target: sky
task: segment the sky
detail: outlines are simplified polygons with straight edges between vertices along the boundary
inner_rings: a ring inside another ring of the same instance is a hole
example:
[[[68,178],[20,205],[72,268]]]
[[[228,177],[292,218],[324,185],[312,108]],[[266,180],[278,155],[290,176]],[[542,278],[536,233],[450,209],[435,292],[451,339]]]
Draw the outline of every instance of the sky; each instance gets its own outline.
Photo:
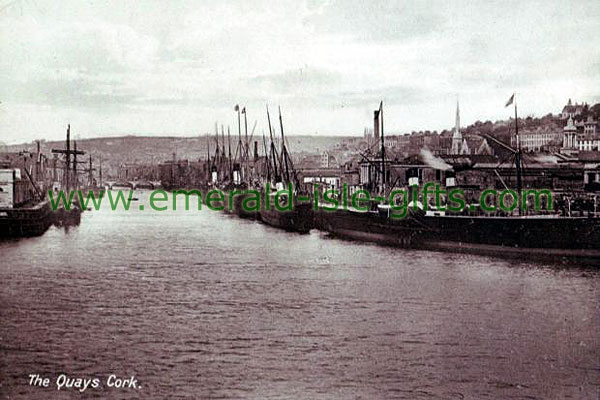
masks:
[[[457,99],[460,100],[462,124],[507,118],[514,112],[503,105],[515,90],[520,116],[558,113],[569,98],[590,103],[600,102],[600,1],[400,1],[330,0],[160,1],[0,0],[0,142],[9,143],[62,139],[69,122],[76,139],[127,134],[192,136],[214,131],[215,121],[237,131],[236,103],[247,108],[248,124],[261,132],[268,129],[265,110],[267,103],[274,114],[281,105],[285,132],[291,134],[362,135],[364,128],[372,125],[373,112],[383,100],[386,133],[401,133],[416,130],[439,130],[453,126]]]

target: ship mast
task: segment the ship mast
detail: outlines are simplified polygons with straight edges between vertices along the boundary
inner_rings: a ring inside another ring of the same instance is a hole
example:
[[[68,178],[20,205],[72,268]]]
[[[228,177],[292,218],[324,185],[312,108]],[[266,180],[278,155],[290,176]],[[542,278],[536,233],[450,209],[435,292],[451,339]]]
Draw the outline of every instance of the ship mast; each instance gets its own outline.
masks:
[[[88,177],[88,186],[91,187],[93,186],[93,178],[92,157],[90,153],[89,158]]]
[[[103,184],[102,167],[102,156],[100,153],[99,158],[99,187],[102,188],[103,188]]]
[[[70,156],[71,152],[70,147],[70,124],[68,124],[67,128],[66,149],[66,166],[65,170],[66,188],[67,192],[70,188]]]
[[[57,154],[65,154],[65,164],[63,176],[63,187],[65,190],[69,190],[71,186],[71,181],[70,176],[72,172],[71,169],[73,169],[74,178],[77,182],[76,170],[76,166],[77,162],[76,156],[86,154],[82,151],[78,151],[75,143],[72,151],[70,145],[70,123],[67,127],[67,133],[65,149],[52,149],[52,153]],[[71,155],[73,155],[73,167],[71,167]]]
[[[244,114],[244,123],[245,139],[244,154],[242,163],[244,171],[244,179],[247,183],[250,181],[249,176],[250,176],[249,155],[249,144],[248,137],[247,120],[246,107],[244,106],[241,111],[242,114]]]
[[[228,124],[227,138],[228,136],[228,159],[229,173],[229,177],[230,183],[233,179],[233,169],[231,151],[231,141],[230,128]]]
[[[517,107],[516,94],[514,101],[515,123],[515,136],[517,147],[515,154],[515,165],[517,177],[517,190],[518,196],[517,203],[518,205],[522,198],[522,159],[521,148],[518,130],[518,122]],[[519,215],[522,215],[522,205],[519,205]]]
[[[241,111],[239,105],[240,104],[236,104],[234,109],[237,113],[238,121],[238,142],[235,153],[235,158],[237,162],[233,165],[235,169],[237,163],[238,175],[237,180],[241,181],[241,166],[243,162],[243,146],[241,132]]]
[[[270,114],[267,105],[266,112],[267,110],[267,115],[269,127],[270,138],[271,144],[270,142],[271,152],[271,157],[273,164],[273,168],[275,183],[279,182],[280,181],[279,172],[277,166],[277,153],[274,142],[270,117]]]
[[[265,157],[265,161],[267,169],[267,181],[270,182],[271,180],[271,168],[265,137],[264,130],[262,134],[263,141],[263,145]]]
[[[206,137],[207,151],[207,167],[210,167],[210,142],[209,135],[210,134],[206,133]]]
[[[287,151],[287,149],[285,143],[285,139],[282,120],[281,111],[280,107],[279,106],[279,118],[281,134],[282,142],[282,160],[284,164],[285,162],[285,171],[286,183],[290,183],[290,173],[289,168],[290,170],[289,161],[289,157]]]
[[[379,109],[380,125],[381,141],[380,139],[381,145],[381,157],[382,179],[382,193],[385,194],[386,190],[386,177],[385,160],[385,156],[384,133],[383,110],[383,103],[381,100]]]

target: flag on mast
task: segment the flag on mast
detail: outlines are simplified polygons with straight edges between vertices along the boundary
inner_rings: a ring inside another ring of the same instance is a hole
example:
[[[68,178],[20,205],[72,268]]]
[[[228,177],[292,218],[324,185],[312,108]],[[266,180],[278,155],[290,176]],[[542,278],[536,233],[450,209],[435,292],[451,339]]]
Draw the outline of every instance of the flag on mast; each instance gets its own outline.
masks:
[[[505,107],[507,107],[511,105],[514,101],[515,93],[513,93],[505,105]]]
[[[237,103],[234,108],[234,111],[239,111],[239,106]]]

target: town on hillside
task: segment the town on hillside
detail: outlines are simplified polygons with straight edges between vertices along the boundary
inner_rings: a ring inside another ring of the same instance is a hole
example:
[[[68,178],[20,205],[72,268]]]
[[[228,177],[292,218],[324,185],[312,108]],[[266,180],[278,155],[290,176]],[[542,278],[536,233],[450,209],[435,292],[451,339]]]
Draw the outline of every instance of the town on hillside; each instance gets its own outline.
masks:
[[[600,190],[600,104],[590,105],[568,100],[561,111],[538,117],[518,118],[519,141],[517,145],[514,120],[476,122],[465,127],[461,125],[460,104],[456,104],[456,116],[453,129],[381,135],[376,121],[373,128],[365,128],[362,136],[289,136],[286,140],[293,162],[304,183],[319,182],[338,188],[345,184],[354,189],[368,187],[380,179],[377,166],[384,148],[387,166],[386,181],[395,186],[407,185],[410,173],[441,178],[447,168],[431,167],[431,162],[451,166],[460,166],[454,178],[457,184],[477,186],[494,181],[499,174],[504,185],[514,181],[514,167],[510,160],[511,150],[519,146],[523,153],[524,185],[571,191]],[[193,137],[148,137],[138,136],[110,137],[72,141],[86,153],[70,163],[76,171],[71,179],[79,186],[110,185],[117,183],[132,187],[195,188],[208,179],[215,152],[219,147],[223,151],[236,145],[236,140],[207,134]],[[27,144],[0,147],[0,163],[3,168],[17,167],[30,172],[40,182],[51,182],[55,188],[64,180],[65,160],[61,152],[53,151],[64,143],[40,140]],[[265,168],[265,147],[262,139],[253,138],[248,147],[253,168]]]

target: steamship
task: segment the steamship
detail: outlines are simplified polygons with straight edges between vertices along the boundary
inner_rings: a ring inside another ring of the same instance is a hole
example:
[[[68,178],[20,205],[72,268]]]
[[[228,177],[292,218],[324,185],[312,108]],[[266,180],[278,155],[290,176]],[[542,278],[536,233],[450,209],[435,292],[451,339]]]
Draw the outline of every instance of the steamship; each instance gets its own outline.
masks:
[[[366,211],[350,208],[333,211],[325,211],[321,208],[316,214],[315,221],[319,228],[335,236],[364,241],[369,241],[406,248],[489,254],[508,256],[558,259],[562,258],[591,260],[595,263],[600,262],[600,219],[597,213],[591,213],[587,216],[576,216],[553,214],[527,215],[515,214],[495,215],[468,212],[452,214],[438,211],[434,207],[428,211],[418,202],[409,204],[407,215],[401,218],[393,218],[394,210],[389,204],[372,202]],[[377,166],[381,172],[381,176],[385,176],[385,151],[383,134],[382,103],[375,114],[376,132],[380,129],[381,139],[381,165]],[[522,182],[522,155],[519,145],[512,152],[516,175],[518,197],[521,198]],[[518,142],[518,128],[515,102],[515,134]],[[381,182],[380,192],[385,193],[385,183]],[[418,184],[417,177],[412,177],[413,181],[408,184]],[[513,96],[507,105],[513,102]]]

